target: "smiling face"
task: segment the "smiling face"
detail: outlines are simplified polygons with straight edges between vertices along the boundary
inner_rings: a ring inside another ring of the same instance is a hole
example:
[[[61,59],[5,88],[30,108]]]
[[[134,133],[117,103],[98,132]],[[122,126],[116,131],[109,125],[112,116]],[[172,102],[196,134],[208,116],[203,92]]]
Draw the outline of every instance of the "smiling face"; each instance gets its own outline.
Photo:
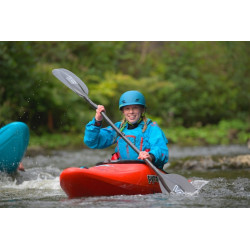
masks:
[[[128,122],[133,124],[137,122],[140,118],[142,113],[143,113],[144,109],[142,106],[138,105],[129,105],[124,107],[123,106],[122,111],[125,117]]]

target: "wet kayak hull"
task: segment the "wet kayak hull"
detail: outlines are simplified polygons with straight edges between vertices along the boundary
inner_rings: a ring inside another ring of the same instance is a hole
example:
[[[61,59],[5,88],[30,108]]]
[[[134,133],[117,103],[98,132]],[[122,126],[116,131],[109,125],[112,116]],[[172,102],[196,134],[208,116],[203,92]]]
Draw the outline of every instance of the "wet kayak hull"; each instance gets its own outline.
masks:
[[[19,165],[25,154],[29,141],[29,130],[28,126],[24,123],[20,122],[13,122],[5,126],[0,129],[0,171],[10,173],[12,173],[16,171]]]
[[[117,161],[113,162],[105,163],[86,169],[87,168],[80,168],[72,167],[64,170],[60,176],[60,185],[69,198],[92,196],[102,196],[125,195],[148,194],[157,193],[161,192],[157,177],[153,170],[143,163],[138,161]]]

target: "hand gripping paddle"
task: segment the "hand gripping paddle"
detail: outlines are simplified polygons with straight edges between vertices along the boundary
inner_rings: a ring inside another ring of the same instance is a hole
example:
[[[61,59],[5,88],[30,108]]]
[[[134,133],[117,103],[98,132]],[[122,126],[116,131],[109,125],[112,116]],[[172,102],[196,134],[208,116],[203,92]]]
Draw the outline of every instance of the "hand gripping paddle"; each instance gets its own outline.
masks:
[[[188,182],[186,178],[180,175],[174,174],[167,174],[159,170],[152,162],[147,159],[145,159],[146,164],[154,170],[158,177],[161,190],[163,194],[168,194],[172,192],[177,193],[186,193],[184,192],[192,193],[196,191],[196,190],[192,184]],[[61,69],[55,69],[52,71],[53,75],[57,78],[69,88],[72,90],[78,95],[83,98],[95,109],[97,109],[97,105],[93,102],[92,102],[88,96],[88,88],[81,79],[67,69],[59,68]],[[138,155],[140,151],[135,146],[131,141],[126,138],[123,134],[113,123],[107,116],[104,111],[101,114],[110,126],[116,131],[118,135],[122,137],[125,141]]]

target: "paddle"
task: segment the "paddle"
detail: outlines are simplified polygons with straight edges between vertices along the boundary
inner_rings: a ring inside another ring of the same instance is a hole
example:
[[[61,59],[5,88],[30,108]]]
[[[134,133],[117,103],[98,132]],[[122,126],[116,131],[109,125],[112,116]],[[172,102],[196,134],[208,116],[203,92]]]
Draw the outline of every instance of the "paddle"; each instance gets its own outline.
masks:
[[[159,170],[152,162],[147,159],[145,159],[146,164],[154,170],[158,177],[160,186],[162,193],[167,194],[172,192],[179,193],[189,192],[193,193],[196,190],[192,184],[187,181],[187,179],[180,175],[174,174],[166,174]],[[61,68],[59,69],[55,69],[52,71],[53,75],[68,87],[81,97],[85,99],[94,109],[97,109],[97,105],[93,102],[92,102],[88,96],[88,89],[84,82],[73,73],[66,69]],[[124,135],[113,123],[107,116],[105,112],[101,112],[102,116],[115,131],[118,135],[122,137],[125,141],[135,152],[139,154],[139,150],[131,141],[127,139]]]

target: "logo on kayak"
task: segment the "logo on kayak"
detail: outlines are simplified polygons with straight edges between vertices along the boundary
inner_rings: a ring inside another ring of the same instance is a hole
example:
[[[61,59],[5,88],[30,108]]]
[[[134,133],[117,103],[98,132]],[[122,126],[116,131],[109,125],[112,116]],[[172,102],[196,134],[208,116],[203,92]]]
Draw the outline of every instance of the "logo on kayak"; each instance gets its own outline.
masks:
[[[159,182],[158,177],[155,175],[147,175],[148,183],[150,184],[154,184]]]

